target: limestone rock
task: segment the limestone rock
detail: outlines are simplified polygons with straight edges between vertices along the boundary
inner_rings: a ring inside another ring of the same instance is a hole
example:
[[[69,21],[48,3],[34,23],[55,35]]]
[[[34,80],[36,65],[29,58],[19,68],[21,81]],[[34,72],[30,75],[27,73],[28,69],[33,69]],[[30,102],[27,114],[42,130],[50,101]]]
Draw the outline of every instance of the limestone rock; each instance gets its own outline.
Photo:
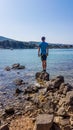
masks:
[[[22,65],[21,65],[18,63],[12,65],[12,69],[24,69],[26,67]]]
[[[36,79],[39,79],[49,81],[49,74],[46,72],[37,72],[35,76]]]
[[[8,65],[5,69],[6,71],[10,71],[11,69]]]
[[[45,114],[41,114],[37,117],[36,121],[36,125],[35,130],[50,130],[51,127],[53,123],[53,120],[54,116],[53,115]]]
[[[62,116],[67,116],[67,113],[64,107],[63,106],[59,108],[57,112],[57,115]]]
[[[64,82],[64,77],[62,76],[57,76],[55,79],[51,80],[52,84],[54,87],[55,88],[59,88],[62,83]]]
[[[6,124],[2,126],[1,125],[0,130],[9,130],[9,128],[7,124]]]
[[[68,93],[67,91],[66,98],[66,104],[69,105],[73,105],[73,91],[69,91]]]
[[[10,107],[6,108],[5,111],[6,115],[13,115],[15,112],[14,108]]]
[[[15,92],[15,94],[20,94],[22,92],[18,87]]]
[[[15,84],[16,85],[22,85],[23,81],[22,79],[16,79],[13,81]]]

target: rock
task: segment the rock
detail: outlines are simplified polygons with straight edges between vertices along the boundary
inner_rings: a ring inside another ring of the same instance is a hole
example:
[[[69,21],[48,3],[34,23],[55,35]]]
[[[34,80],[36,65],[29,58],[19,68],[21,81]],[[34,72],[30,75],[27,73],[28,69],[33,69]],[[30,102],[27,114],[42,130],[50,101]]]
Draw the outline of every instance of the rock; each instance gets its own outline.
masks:
[[[58,124],[54,123],[53,124],[50,130],[61,130],[60,126]]]
[[[18,87],[15,92],[15,94],[20,94],[22,92]]]
[[[71,85],[67,83],[66,85],[66,83],[62,83],[60,87],[59,93],[61,94],[65,94],[65,96],[67,92],[70,91],[71,91],[72,87]]]
[[[6,71],[10,71],[11,69],[8,65],[5,69]]]
[[[70,124],[70,120],[69,119],[65,119],[61,118],[59,124],[62,126],[66,126]]]
[[[13,115],[15,112],[14,108],[10,107],[11,108],[6,108],[5,111],[6,115]]]
[[[46,72],[37,72],[35,76],[36,79],[39,79],[49,81],[49,74]]]
[[[17,69],[20,65],[21,64],[17,63],[12,65],[12,69]]]
[[[65,126],[64,125],[63,130],[72,130],[71,126],[69,125]]]
[[[37,88],[39,87],[34,86],[30,86],[28,87],[24,90],[24,94],[26,94],[37,93],[39,89]]]
[[[68,115],[64,107],[63,106],[59,108],[57,112],[57,115],[60,116],[68,116]]]
[[[59,124],[61,118],[62,120],[62,117],[60,116],[55,116],[54,118],[54,122],[58,124]]]
[[[26,67],[22,65],[21,65],[18,63],[12,65],[12,69],[24,69]]]
[[[41,115],[37,116],[35,127],[35,130],[50,130],[51,127],[53,123],[53,120],[54,116],[53,115],[45,114],[39,114]]]
[[[0,130],[9,130],[9,128],[7,124],[6,124],[2,126],[1,125]]]
[[[23,84],[23,80],[21,79],[15,79],[14,81],[15,85],[22,85]]]
[[[64,82],[64,77],[62,76],[58,76],[54,79],[50,81],[53,82],[51,84],[55,87],[53,88],[58,88],[59,89],[61,84]]]
[[[21,65],[17,68],[20,69],[25,69],[25,66]]]
[[[73,91],[69,91],[68,93],[67,91],[66,98],[66,103],[64,104],[69,105],[73,105]]]

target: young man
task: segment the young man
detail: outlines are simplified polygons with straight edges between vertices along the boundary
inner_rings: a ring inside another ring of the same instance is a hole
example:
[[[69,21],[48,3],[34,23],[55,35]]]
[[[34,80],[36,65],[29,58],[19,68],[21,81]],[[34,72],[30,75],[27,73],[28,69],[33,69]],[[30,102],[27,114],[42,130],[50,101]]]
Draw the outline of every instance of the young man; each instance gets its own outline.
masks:
[[[39,46],[38,51],[38,56],[41,56],[42,64],[43,70],[45,73],[47,65],[46,61],[48,54],[48,43],[45,42],[45,37],[42,37],[41,39],[42,41]]]

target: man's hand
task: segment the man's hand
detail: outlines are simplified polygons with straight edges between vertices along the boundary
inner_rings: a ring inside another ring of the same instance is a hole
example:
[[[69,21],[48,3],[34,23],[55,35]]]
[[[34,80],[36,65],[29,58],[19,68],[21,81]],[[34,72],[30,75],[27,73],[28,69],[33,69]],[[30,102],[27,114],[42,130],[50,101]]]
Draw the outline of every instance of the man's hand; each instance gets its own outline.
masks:
[[[48,56],[48,53],[46,53],[46,56]]]

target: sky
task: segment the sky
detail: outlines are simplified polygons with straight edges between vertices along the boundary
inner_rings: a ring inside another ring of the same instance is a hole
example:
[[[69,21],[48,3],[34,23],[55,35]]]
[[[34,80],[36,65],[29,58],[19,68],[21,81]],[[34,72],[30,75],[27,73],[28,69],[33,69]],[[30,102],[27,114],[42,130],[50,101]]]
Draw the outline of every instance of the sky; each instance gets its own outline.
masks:
[[[10,38],[23,41],[40,41],[42,36],[44,36],[46,37],[46,41],[50,43],[60,43],[69,44],[73,44],[73,0],[0,0],[0,36],[4,36]]]

